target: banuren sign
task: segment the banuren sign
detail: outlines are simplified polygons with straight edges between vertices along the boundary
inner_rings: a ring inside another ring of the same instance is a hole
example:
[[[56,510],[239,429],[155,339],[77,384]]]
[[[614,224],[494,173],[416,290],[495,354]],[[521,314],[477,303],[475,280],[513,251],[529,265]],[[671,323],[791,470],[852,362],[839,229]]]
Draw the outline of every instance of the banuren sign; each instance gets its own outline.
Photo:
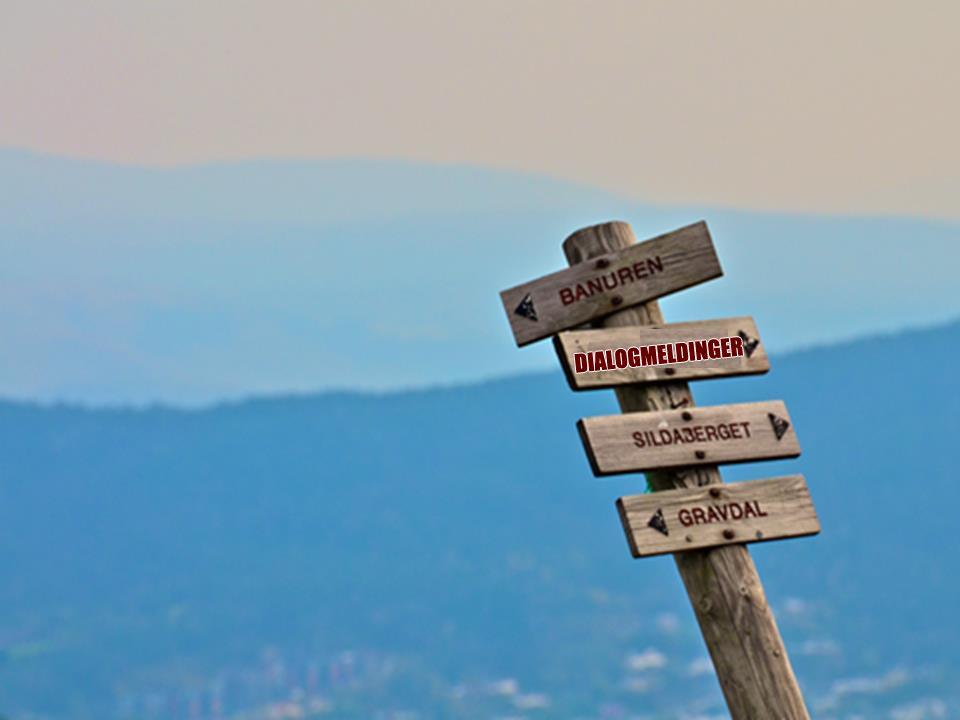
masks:
[[[798,441],[785,406],[781,401],[763,402],[649,412],[632,412],[619,415],[584,418],[577,425],[594,473],[599,476],[679,467],[797,457],[800,453]]]
[[[671,490],[642,495],[623,497],[617,501],[617,506],[632,554],[637,557],[679,552],[727,544],[754,542],[818,534],[820,525],[805,481],[801,474],[783,477],[730,484],[716,484],[695,488]]]
[[[517,344],[522,346],[636,304],[642,303],[720,276],[722,272],[706,223],[700,222],[619,251],[598,257],[501,292],[501,299]]]
[[[747,316],[706,321],[566,331],[555,336],[554,344],[571,388],[577,390],[610,387],[627,383],[714,378],[763,373],[769,370],[770,364],[753,319]],[[729,339],[727,347],[723,347],[723,339]]]

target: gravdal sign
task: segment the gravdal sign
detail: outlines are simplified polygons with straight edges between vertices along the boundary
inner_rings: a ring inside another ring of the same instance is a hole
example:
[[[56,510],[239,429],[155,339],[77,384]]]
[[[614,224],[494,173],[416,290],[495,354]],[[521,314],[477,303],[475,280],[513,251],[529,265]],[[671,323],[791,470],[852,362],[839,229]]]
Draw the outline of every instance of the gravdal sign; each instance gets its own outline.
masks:
[[[594,474],[599,476],[677,467],[796,457],[800,454],[799,444],[784,403],[780,401],[761,402],[647,412],[632,412],[618,415],[583,418],[577,424]]]
[[[720,276],[722,272],[706,223],[700,222],[619,251],[598,257],[501,292],[501,298],[517,344],[522,346],[636,304],[642,303]]]
[[[818,534],[820,525],[806,483],[801,474],[783,477],[729,484],[716,484],[695,488],[671,490],[641,495],[622,497],[616,503],[632,554],[637,557],[679,552],[727,544],[754,542]]]
[[[705,321],[564,331],[554,337],[554,344],[571,388],[577,390],[604,388],[630,383],[676,380],[702,379],[764,373],[769,370],[770,364],[753,319],[748,316]],[[723,346],[720,340],[728,338],[734,341]]]

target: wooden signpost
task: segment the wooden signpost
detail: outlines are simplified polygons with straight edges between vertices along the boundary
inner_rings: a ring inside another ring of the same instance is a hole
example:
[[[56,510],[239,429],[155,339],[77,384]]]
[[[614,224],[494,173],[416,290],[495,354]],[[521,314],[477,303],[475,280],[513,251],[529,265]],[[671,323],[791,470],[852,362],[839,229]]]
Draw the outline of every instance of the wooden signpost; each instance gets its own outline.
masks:
[[[633,557],[672,553],[694,609],[733,720],[809,720],[809,715],[746,543],[817,534],[820,526],[804,478],[798,475],[726,485],[721,478],[717,464],[798,456],[800,450],[791,419],[781,401],[696,408],[686,380],[764,373],[770,366],[752,319],[740,318],[673,324],[664,323],[656,298],[722,275],[706,223],[697,223],[637,245],[629,224],[614,222],[584,228],[565,239],[563,247],[571,267],[500,293],[516,341],[519,346],[551,336],[572,389],[614,388],[623,415],[581,419],[578,426],[593,472],[598,475],[645,471],[652,493],[619,498],[616,505]],[[730,352],[706,354],[702,350],[712,340]]]

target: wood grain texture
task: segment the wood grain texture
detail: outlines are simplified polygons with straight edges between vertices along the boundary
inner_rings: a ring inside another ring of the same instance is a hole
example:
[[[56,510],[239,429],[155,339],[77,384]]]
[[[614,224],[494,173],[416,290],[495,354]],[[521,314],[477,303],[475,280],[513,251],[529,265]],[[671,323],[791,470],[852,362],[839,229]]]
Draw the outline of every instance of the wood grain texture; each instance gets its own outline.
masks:
[[[637,412],[580,419],[578,426],[594,474],[599,476],[677,467],[741,462],[795,457],[800,454],[799,443],[785,406],[780,400],[763,402],[658,411]]]
[[[757,542],[818,534],[820,526],[805,480],[801,474],[783,477],[707,487],[670,490],[648,494],[622,497],[616,502],[633,557],[644,557],[738,543]]]
[[[570,387],[575,390],[610,388],[621,384],[678,380],[696,380],[764,373],[770,369],[769,359],[753,319],[748,316],[713,320],[653,325],[565,331],[553,337],[553,342]],[[744,355],[731,358],[579,373],[575,372],[574,354],[600,352],[610,349],[648,346],[738,336],[744,341]]]
[[[639,303],[668,294],[723,275],[706,223],[700,222],[633,246],[618,249],[575,266],[502,291],[501,297],[516,343],[521,346]]]
[[[745,545],[737,544],[676,554],[674,558],[715,668],[732,720],[809,720],[809,716],[786,650],[749,551]],[[632,229],[627,223],[613,222],[591,226],[575,232],[564,241],[564,251],[569,263],[576,264],[623,249],[636,242]],[[687,401],[686,407],[694,407],[693,399],[686,381],[664,383],[625,385],[614,388],[622,412],[669,410],[673,402]],[[705,465],[646,473],[653,490],[714,485],[723,482],[716,465]],[[651,301],[608,316],[595,325],[604,328],[643,325],[662,325],[664,320],[657,301]]]

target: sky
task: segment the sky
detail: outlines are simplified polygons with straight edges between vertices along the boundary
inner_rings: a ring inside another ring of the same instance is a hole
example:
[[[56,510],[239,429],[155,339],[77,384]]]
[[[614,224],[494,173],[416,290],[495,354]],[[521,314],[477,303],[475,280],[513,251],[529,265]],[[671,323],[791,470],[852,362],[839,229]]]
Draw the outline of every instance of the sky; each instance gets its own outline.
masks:
[[[466,2],[267,1],[197,2],[0,0],[0,146],[129,164],[167,166],[253,158],[362,157],[465,164],[537,173],[598,188],[648,203],[799,212],[960,218],[960,142],[960,96],[955,85],[960,63],[960,4],[953,2],[626,2],[502,1]]]
[[[564,266],[559,242],[577,227],[616,218],[630,221],[641,240],[705,218],[712,229],[726,274],[723,280],[664,299],[670,321],[752,314],[773,353],[957,319],[960,308],[954,273],[960,251],[960,92],[959,2],[538,1],[262,1],[0,0],[0,397],[104,403],[205,403],[248,395],[340,388],[386,389],[449,383],[557,366],[549,343],[516,351],[496,293]]]

